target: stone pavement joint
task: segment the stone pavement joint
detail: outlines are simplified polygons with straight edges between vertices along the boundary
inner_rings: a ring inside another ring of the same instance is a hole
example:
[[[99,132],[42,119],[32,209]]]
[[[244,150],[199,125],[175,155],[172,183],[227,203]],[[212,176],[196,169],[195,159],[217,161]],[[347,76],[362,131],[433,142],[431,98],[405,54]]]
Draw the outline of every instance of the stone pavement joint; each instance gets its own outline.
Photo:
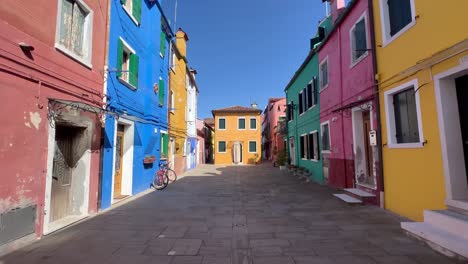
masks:
[[[400,227],[400,218],[375,206],[349,206],[332,197],[333,191],[327,187],[311,183],[302,185],[298,180],[268,163],[255,166],[225,166],[203,165],[185,174],[164,190],[149,193],[64,230],[45,237],[36,242],[0,259],[0,264],[24,264],[29,263],[60,264],[91,263],[114,264],[126,263],[137,264],[334,264],[453,264],[462,262],[440,255],[421,242],[406,236]]]

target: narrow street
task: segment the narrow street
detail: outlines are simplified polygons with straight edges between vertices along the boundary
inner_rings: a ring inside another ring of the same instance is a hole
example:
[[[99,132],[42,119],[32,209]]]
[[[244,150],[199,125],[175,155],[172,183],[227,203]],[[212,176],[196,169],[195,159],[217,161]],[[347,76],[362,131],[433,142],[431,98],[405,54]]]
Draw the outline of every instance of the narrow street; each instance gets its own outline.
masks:
[[[399,219],[385,211],[373,206],[349,206],[334,198],[330,188],[313,184],[302,184],[295,178],[267,163],[259,166],[227,167],[204,165],[186,175],[163,191],[152,192],[67,229],[47,237],[0,260],[0,264],[45,263],[125,263],[138,264],[142,263],[175,264],[189,263],[232,264],[295,264],[370,263],[429,264],[457,263],[436,253],[423,244],[406,236],[399,226]]]

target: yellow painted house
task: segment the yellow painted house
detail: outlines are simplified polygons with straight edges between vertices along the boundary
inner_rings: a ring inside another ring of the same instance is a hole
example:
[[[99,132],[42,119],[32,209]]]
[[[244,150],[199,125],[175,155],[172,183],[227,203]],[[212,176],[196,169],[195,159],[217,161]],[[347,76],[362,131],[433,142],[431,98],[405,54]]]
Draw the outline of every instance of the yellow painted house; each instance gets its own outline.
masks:
[[[215,151],[214,158],[215,165],[223,164],[227,165],[236,164],[255,164],[260,161],[261,151],[261,109],[238,106],[212,110],[212,112],[215,122],[215,135],[214,139],[215,143],[214,147]]]
[[[382,148],[385,194],[385,205],[387,209],[409,218],[424,223],[403,223],[402,227],[408,231],[418,235],[458,254],[467,254],[468,250],[461,252],[453,243],[433,234],[452,234],[454,230],[450,230],[454,219],[463,218],[459,213],[468,213],[468,30],[466,19],[468,8],[468,1],[451,0],[443,1],[411,0],[373,0],[373,6],[376,61],[382,130]],[[454,235],[464,234],[468,245],[468,224]]]
[[[168,96],[169,104],[168,114],[169,130],[169,143],[168,158],[171,163],[172,168],[176,171],[177,174],[181,174],[185,171],[186,163],[185,146],[187,138],[187,127],[186,116],[187,96],[186,79],[188,74],[187,67],[187,60],[186,56],[188,36],[183,30],[179,29],[176,34],[176,38],[175,43],[171,41],[171,59],[169,75],[169,92]]]

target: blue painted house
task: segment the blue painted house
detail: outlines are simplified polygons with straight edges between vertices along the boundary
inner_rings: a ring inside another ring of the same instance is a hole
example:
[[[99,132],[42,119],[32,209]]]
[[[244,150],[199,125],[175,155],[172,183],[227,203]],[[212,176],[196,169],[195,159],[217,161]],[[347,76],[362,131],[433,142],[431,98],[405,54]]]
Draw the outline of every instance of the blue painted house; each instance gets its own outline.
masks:
[[[167,102],[167,91],[169,62],[168,54],[169,40],[173,36],[159,3],[154,0],[111,0],[110,7],[110,22],[108,42],[108,52],[106,80],[106,97],[107,109],[110,114],[106,115],[103,137],[104,142],[103,146],[100,208],[105,209],[125,197],[136,194],[150,188],[154,173],[158,169],[161,153],[167,152],[168,141]],[[145,158],[156,160],[152,163],[144,163]]]

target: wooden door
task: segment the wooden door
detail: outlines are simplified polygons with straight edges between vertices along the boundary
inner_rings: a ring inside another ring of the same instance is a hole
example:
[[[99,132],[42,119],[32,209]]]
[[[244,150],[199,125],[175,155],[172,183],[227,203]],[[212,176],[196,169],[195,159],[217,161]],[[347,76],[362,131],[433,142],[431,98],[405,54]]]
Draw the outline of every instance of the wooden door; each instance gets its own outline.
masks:
[[[122,171],[123,159],[124,137],[124,126],[122,125],[118,125],[118,129],[117,133],[115,147],[116,145],[116,152],[115,156],[116,156],[115,166],[114,187],[114,198],[118,198],[123,194],[121,193],[122,187]]]
[[[458,104],[459,114],[460,125],[462,137],[463,146],[464,154],[464,158],[466,171],[468,171],[468,103],[467,105],[468,99],[468,75],[466,75],[456,79],[456,87]],[[468,182],[468,173],[466,173],[467,180]]]
[[[50,222],[56,221],[69,215],[71,211],[71,193],[73,153],[73,139],[74,137],[73,128],[64,127],[59,125],[56,127],[55,144],[52,173],[51,202],[51,213]]]

